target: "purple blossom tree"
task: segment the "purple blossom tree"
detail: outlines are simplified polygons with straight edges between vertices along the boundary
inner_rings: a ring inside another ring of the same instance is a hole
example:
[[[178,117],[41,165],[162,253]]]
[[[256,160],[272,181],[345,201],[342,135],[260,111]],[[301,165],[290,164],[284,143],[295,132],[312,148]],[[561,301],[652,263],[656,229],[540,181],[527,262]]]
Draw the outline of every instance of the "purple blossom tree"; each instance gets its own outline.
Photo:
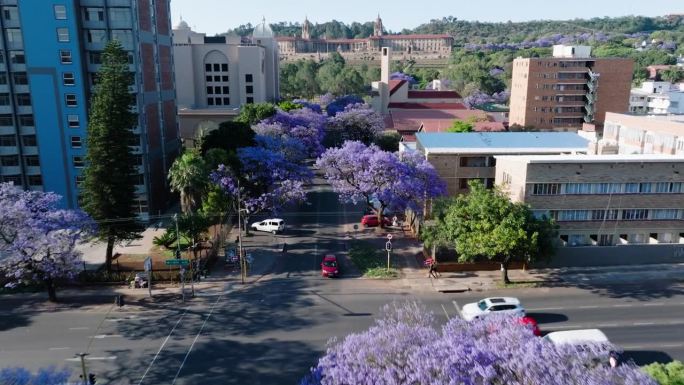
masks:
[[[80,211],[57,209],[57,204],[61,198],[58,194],[35,191],[24,191],[9,183],[1,183],[0,188],[0,244],[0,269],[10,281],[6,286],[12,287],[24,284],[39,283],[45,285],[50,301],[57,301],[56,290],[57,281],[64,279],[73,279],[79,270],[81,261],[80,254],[75,248],[76,244],[82,237],[92,234],[95,226],[88,216]]]
[[[294,98],[293,103],[301,105],[305,108],[307,108],[319,114],[322,114],[322,109],[321,105],[314,103],[313,103],[306,99],[295,99]]]
[[[335,116],[338,113],[344,111],[347,106],[353,104],[363,104],[364,100],[360,97],[356,95],[347,95],[340,97],[336,98],[326,105],[326,111],[328,116],[331,117]]]
[[[412,85],[417,83],[416,79],[413,76],[406,74],[402,72],[395,72],[390,74],[390,80],[404,80],[408,82],[408,83]]]
[[[326,144],[329,146],[338,146],[345,141],[360,141],[367,145],[373,142],[376,137],[385,129],[384,118],[367,104],[358,103],[347,105],[343,111],[328,119]]]
[[[307,156],[314,158],[320,155],[323,151],[322,142],[325,133],[326,117],[320,113],[305,107],[305,108],[293,110],[289,112],[279,111],[272,117],[265,120],[253,127],[257,134],[263,135],[287,137],[297,139],[306,147]],[[275,126],[279,124],[279,128]]]
[[[34,374],[30,371],[24,368],[17,367],[0,369],[0,385],[62,385],[67,383],[72,372],[67,368],[58,369],[53,366],[49,367],[40,369]]]
[[[627,363],[611,369],[607,363],[609,351],[615,347],[587,343],[581,349],[570,345],[557,346],[541,338],[535,337],[530,327],[519,322],[516,318],[496,315],[470,322],[454,317],[440,330],[436,328],[433,316],[420,305],[410,303],[403,306],[388,306],[383,309],[385,315],[366,331],[348,335],[341,342],[331,341],[326,353],[308,375],[300,381],[300,385],[366,384],[370,385],[419,384],[444,385],[458,384],[555,385],[658,385],[655,381],[633,364]]]
[[[398,210],[421,207],[425,201],[444,194],[446,190],[444,182],[438,177],[434,169],[430,164],[414,155],[403,155],[382,151],[375,145],[367,146],[359,141],[346,141],[342,147],[329,149],[319,158],[316,164],[323,172],[342,202],[364,202],[380,219],[385,209],[390,208]],[[377,202],[378,207],[372,203]]]

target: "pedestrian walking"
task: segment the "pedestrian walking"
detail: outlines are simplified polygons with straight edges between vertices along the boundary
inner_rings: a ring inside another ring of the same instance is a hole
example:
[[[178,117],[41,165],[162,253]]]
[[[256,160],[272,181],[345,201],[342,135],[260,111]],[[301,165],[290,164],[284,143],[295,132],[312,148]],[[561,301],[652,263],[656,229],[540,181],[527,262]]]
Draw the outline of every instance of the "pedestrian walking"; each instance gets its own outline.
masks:
[[[392,219],[392,226],[394,227],[398,227],[398,219],[396,215],[394,215]]]
[[[434,261],[430,264],[429,269],[429,274],[428,278],[432,277],[436,279],[438,278],[438,275],[436,269],[436,264]]]

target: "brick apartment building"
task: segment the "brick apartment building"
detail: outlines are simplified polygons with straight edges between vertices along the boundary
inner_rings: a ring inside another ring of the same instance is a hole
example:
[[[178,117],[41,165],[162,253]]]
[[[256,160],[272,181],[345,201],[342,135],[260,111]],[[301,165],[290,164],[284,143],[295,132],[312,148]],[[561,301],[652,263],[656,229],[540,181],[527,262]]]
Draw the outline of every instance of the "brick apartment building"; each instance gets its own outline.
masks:
[[[585,122],[602,126],[607,111],[618,112],[627,112],[629,108],[630,92],[634,60],[625,58],[591,58],[591,47],[558,45],[553,47],[553,58],[516,58],[513,63],[513,69],[510,105],[510,125],[514,124],[544,130],[570,131],[580,129]]]

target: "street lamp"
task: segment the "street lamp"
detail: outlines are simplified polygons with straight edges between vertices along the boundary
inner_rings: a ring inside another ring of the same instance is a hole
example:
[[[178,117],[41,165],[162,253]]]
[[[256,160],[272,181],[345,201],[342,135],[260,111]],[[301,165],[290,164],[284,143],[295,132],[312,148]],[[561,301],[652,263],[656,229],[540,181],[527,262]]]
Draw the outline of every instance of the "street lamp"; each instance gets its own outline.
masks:
[[[78,353],[74,355],[80,358],[82,370],[83,382],[84,385],[87,384],[88,378],[85,362],[85,356],[89,355],[89,353]]]
[[[180,245],[181,237],[179,231],[178,219],[178,215],[176,214],[175,213],[173,218],[175,222],[177,247],[176,254],[176,259],[180,259],[181,254]]]

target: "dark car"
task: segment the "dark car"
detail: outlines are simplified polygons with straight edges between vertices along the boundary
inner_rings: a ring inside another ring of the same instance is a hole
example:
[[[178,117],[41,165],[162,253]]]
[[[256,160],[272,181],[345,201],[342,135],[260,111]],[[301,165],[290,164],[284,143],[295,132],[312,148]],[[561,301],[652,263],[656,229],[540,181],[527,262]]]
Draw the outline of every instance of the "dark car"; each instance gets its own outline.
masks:
[[[333,255],[326,255],[323,260],[321,264],[322,274],[323,277],[337,277],[339,274],[339,266],[336,257]]]

